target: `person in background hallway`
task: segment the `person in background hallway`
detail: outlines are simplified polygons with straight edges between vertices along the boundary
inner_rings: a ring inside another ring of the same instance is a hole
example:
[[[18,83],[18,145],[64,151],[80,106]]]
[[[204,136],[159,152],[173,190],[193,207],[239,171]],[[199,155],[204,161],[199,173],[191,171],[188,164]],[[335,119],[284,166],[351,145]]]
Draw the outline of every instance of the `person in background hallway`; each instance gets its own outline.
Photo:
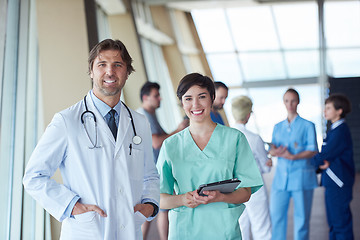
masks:
[[[141,227],[142,223],[155,217],[158,211],[159,201],[159,177],[153,159],[151,144],[151,135],[149,123],[144,116],[130,109],[120,101],[121,91],[128,77],[134,70],[132,66],[132,60],[124,44],[118,40],[106,39],[97,44],[91,51],[88,59],[89,67],[89,73],[94,86],[84,99],[67,109],[56,113],[37,145],[28,162],[23,180],[25,190],[62,224],[60,240],[112,240],[116,239],[137,240],[142,239]],[[63,184],[59,184],[51,178],[59,167],[62,175]]]
[[[218,82],[214,82],[215,88],[215,99],[213,103],[212,109],[210,115],[213,122],[225,125],[223,120],[219,112],[218,111],[222,109],[223,109],[223,105],[225,104],[225,101],[228,96],[228,87],[223,83],[219,81]]]
[[[160,107],[161,98],[159,93],[160,85],[154,82],[146,82],[141,89],[140,96],[142,104],[141,108],[137,109],[138,112],[146,116],[150,124],[152,135],[152,144],[155,163],[156,163],[159,154],[160,148],[164,140],[168,137],[180,131],[188,126],[188,120],[183,120],[178,126],[176,130],[169,134],[168,134],[163,130],[158,121],[156,115],[156,109]],[[157,223],[160,240],[166,240],[168,236],[168,210],[161,209],[157,217]],[[146,240],[150,226],[150,222],[147,221],[142,225],[143,239]]]
[[[353,156],[353,147],[351,134],[348,126],[345,121],[345,117],[351,110],[351,105],[349,99],[345,96],[341,94],[332,94],[325,100],[325,119],[331,122],[331,126],[322,145],[321,152],[316,155],[311,159],[311,163],[316,167],[322,168],[321,183],[325,188],[325,201],[329,231],[329,240],[354,240],[352,215],[350,205],[355,177],[355,166]]]
[[[300,101],[298,92],[290,87],[285,93],[283,97],[283,101],[287,111],[287,119],[275,125],[272,137],[272,146],[270,150],[270,155],[278,157],[275,173],[272,184],[270,204],[270,211],[272,226],[272,239],[277,240],[285,240],[287,228],[287,215],[290,199],[293,198],[294,208],[294,240],[304,240],[309,239],[309,226],[313,195],[313,191],[317,186],[317,180],[314,166],[311,165],[310,160],[317,152],[317,147],[315,125],[311,122],[301,118],[297,112],[297,107]]]
[[[256,193],[253,193],[249,201],[245,203],[246,207],[239,220],[239,222],[243,240],[271,240],[271,224],[269,210],[269,204],[267,192],[265,187],[261,187]],[[266,173],[270,172],[270,168],[272,165],[272,161],[267,157],[268,153],[265,149],[264,143],[260,136],[246,129],[245,126],[249,119],[252,112],[252,100],[246,96],[240,96],[232,99],[232,113],[236,122],[233,127],[241,131],[246,136],[255,159],[261,173]]]
[[[177,89],[177,95],[187,116],[191,119],[189,127],[165,140],[161,148],[158,160],[157,167],[160,174],[161,208],[169,209],[169,240],[182,239],[242,239],[238,220],[244,208],[243,203],[249,200],[252,193],[256,192],[263,184],[261,176],[245,136],[238,130],[214,123],[211,119],[210,112],[215,96],[214,82],[209,78],[197,73],[192,73],[187,75],[181,80]],[[203,191],[208,196],[200,196],[197,191],[198,185],[236,178],[241,180],[239,187],[232,193],[224,194],[217,191]]]

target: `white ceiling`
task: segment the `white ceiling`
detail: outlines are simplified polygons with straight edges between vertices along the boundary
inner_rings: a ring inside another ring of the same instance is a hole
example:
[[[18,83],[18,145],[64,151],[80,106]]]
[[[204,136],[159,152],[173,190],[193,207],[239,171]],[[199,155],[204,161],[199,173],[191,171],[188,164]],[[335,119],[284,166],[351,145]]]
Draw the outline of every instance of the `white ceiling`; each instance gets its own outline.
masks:
[[[190,11],[195,9],[214,8],[228,8],[232,7],[251,6],[268,4],[275,3],[288,2],[294,2],[317,1],[315,0],[136,0],[139,2],[143,2],[149,5],[165,5],[168,7],[182,10],[186,11]]]

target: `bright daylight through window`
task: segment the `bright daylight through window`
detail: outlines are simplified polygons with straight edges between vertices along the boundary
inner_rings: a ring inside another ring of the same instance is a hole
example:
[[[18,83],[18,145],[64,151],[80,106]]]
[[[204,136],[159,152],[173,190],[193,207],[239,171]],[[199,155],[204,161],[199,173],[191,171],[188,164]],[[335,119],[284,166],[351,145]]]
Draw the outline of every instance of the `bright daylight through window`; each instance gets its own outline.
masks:
[[[298,111],[301,116],[308,119],[316,124],[318,141],[322,143],[322,132],[321,89],[318,80],[320,73],[319,28],[318,5],[314,2],[247,6],[234,8],[204,9],[191,11],[194,21],[215,81],[222,81],[230,87],[229,96],[225,106],[225,110],[231,126],[233,122],[231,111],[231,99],[241,94],[248,95],[254,102],[253,112],[254,116],[250,118],[249,129],[260,134],[265,141],[271,141],[271,135],[274,124],[285,118],[286,114],[282,101],[282,95],[288,87],[293,87],[299,91],[301,99]],[[359,1],[325,1],[324,8],[324,19],[327,59],[326,66],[328,75],[334,77],[360,76],[360,67],[360,10]]]

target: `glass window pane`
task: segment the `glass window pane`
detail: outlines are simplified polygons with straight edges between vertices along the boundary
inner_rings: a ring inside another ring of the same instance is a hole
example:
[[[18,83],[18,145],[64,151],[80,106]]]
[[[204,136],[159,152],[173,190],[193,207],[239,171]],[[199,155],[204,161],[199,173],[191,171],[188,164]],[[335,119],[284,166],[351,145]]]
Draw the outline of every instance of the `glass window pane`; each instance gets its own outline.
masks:
[[[279,52],[272,52],[268,53],[264,52],[265,53],[248,53],[238,54],[241,61],[242,67],[244,74],[245,81],[257,81],[279,79],[286,79],[286,74],[284,68],[282,56]]]
[[[353,1],[351,2],[325,2],[324,11],[325,31],[326,41],[327,47],[341,47],[356,46],[360,46],[360,5],[359,1]]]
[[[195,25],[204,50],[206,52],[223,52],[234,51],[234,47],[228,27],[228,25],[225,16],[225,11],[222,9],[209,9],[205,10],[196,10],[192,11],[192,15],[194,19]]]
[[[319,59],[319,55],[318,51],[314,50],[312,51],[289,51],[285,52],[285,56],[287,68],[289,76],[289,78],[297,78],[314,77],[318,76],[320,71],[319,67],[320,67]]]
[[[241,86],[242,82],[242,78],[239,66],[237,57],[235,53],[231,54],[208,54],[207,57],[208,62],[214,79],[214,81],[220,81],[224,82],[227,86],[231,87],[232,86]]]
[[[277,26],[278,26],[279,35],[282,46],[285,49],[291,49],[318,48],[318,20],[317,7],[316,3],[304,3],[300,4],[277,5],[273,6]]]
[[[328,50],[328,74],[334,77],[341,77],[360,76],[360,49],[343,49],[341,50]]]
[[[272,16],[270,6],[264,7],[251,7],[228,9],[227,11],[229,19],[231,30],[235,41],[236,47],[239,51],[248,50],[272,50],[279,49],[279,41],[276,35]]]

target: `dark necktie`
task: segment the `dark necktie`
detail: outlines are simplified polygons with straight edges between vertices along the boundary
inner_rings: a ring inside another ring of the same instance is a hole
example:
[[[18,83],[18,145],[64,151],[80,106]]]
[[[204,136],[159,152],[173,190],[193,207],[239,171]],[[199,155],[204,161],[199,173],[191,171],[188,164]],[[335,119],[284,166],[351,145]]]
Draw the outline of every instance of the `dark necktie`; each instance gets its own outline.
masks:
[[[113,109],[111,109],[108,114],[110,115],[109,122],[108,120],[108,125],[116,141],[117,132],[117,128],[115,120],[115,115],[116,111]]]

